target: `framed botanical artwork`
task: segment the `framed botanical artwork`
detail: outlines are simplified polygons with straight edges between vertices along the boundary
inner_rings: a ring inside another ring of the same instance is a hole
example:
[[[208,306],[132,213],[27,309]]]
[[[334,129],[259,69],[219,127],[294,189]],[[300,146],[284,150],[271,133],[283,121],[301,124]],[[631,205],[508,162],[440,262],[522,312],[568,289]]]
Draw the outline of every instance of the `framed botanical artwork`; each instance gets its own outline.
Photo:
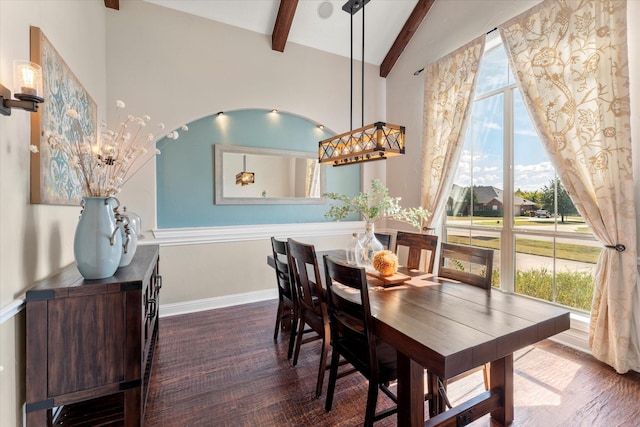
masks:
[[[59,150],[51,150],[48,143],[48,137],[53,134],[58,135],[65,141],[82,141],[97,134],[97,107],[95,102],[41,30],[33,25],[30,29],[30,60],[42,66],[44,103],[39,104],[38,112],[31,115],[31,144],[38,147],[38,152],[31,155],[31,204],[79,205],[81,200],[81,188],[75,173],[69,167],[69,158]],[[78,120],[72,120],[68,113],[69,108],[78,112]]]

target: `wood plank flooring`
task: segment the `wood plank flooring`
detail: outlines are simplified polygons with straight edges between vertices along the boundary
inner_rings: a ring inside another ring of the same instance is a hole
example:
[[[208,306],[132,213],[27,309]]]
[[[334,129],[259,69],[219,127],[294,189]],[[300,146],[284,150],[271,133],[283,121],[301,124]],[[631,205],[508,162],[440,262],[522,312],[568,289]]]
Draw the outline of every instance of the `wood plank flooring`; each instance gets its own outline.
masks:
[[[277,342],[272,341],[277,300],[262,302],[160,319],[160,330],[146,411],[145,426],[179,427],[190,426],[357,426],[363,423],[367,386],[364,378],[357,373],[338,380],[332,412],[326,414],[324,407],[328,374],[325,378],[323,394],[319,400],[314,397],[320,342],[303,345],[297,367],[292,367],[286,356],[289,333],[283,333]],[[553,427],[585,427],[640,426],[640,374],[633,372],[623,376],[586,354],[547,340],[515,353],[515,420],[512,426]],[[464,401],[483,390],[482,373],[479,372],[449,386],[449,394],[454,403]],[[488,415],[471,424],[476,427],[494,426]],[[394,415],[379,422],[375,426],[397,426]],[[378,410],[391,405],[391,401],[380,392]]]

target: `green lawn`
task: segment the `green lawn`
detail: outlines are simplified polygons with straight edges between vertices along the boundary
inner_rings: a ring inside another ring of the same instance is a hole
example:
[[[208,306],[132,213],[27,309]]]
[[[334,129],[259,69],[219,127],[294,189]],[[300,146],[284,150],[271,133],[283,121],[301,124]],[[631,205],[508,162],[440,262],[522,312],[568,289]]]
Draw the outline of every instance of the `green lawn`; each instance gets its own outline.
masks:
[[[485,217],[475,216],[471,218],[467,216],[460,217],[448,216],[446,222],[451,223],[458,221],[463,221],[467,222],[472,219],[474,225],[487,226],[498,226],[503,224],[503,217]],[[532,227],[541,226],[548,226],[554,222],[554,218],[541,218],[521,216],[514,217],[514,226],[528,226]],[[576,226],[575,231],[580,232],[590,233],[590,231],[581,217],[567,216],[564,222],[561,222],[559,217],[558,220],[559,224],[575,224]]]
[[[559,304],[586,312],[590,312],[593,295],[593,277],[588,272],[557,272],[555,276],[555,289],[553,285],[554,280],[552,272],[544,268],[538,268],[525,271],[517,271],[515,281],[515,292]],[[555,258],[595,264],[602,248],[578,244],[556,242],[555,247]],[[548,257],[553,257],[553,242],[527,238],[517,238],[516,243],[516,252],[526,254]],[[500,239],[485,236],[471,238],[471,245],[500,250]],[[553,220],[538,218],[516,217],[516,225],[523,226],[549,225]],[[568,218],[565,223],[576,224],[575,232],[590,233],[589,229],[580,218]],[[473,221],[475,225],[495,225],[502,223],[502,218],[492,218],[476,217]],[[449,236],[448,240],[453,243],[469,244],[469,238],[464,236]],[[494,270],[492,280],[493,286],[499,286],[500,280],[500,270]],[[468,217],[453,217],[447,220],[452,223],[458,220],[470,221]]]
[[[601,251],[601,248],[576,244],[562,243],[556,243],[556,258],[574,261],[591,263],[595,264]],[[516,252],[521,253],[549,257],[553,257],[553,243],[549,241],[544,241],[532,239],[518,238],[516,242]],[[480,239],[476,238],[471,239],[471,246],[483,247],[500,250],[500,238],[488,238],[484,236]],[[448,239],[451,243],[465,244],[469,244],[468,237],[458,236],[449,236]]]

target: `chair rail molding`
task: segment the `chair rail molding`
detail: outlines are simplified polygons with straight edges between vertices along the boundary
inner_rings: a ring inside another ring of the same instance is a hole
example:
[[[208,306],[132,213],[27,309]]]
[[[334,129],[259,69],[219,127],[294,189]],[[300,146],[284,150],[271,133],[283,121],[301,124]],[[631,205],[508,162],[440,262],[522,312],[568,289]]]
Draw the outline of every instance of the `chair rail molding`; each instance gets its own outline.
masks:
[[[324,236],[349,235],[355,232],[362,232],[365,227],[365,221],[347,221],[341,222],[301,223],[277,224],[243,225],[237,226],[205,227],[160,229],[152,230],[154,238],[149,241],[141,240],[138,244],[159,244],[163,246],[215,243],[269,239],[273,236],[283,236],[297,238],[316,236]]]
[[[17,315],[24,308],[25,304],[25,298],[20,298],[15,300],[14,300],[5,306],[0,309],[0,324],[2,324],[6,321]]]

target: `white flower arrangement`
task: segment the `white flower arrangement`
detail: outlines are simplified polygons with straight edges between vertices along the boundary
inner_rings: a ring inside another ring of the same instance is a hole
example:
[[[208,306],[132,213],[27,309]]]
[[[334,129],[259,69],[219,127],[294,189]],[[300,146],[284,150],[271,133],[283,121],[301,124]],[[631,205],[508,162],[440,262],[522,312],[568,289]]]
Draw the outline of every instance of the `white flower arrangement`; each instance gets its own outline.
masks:
[[[160,152],[155,146],[157,138],[152,132],[145,133],[144,129],[151,119],[147,114],[138,118],[128,114],[123,121],[120,117],[121,110],[125,109],[125,103],[118,99],[116,103],[117,117],[117,126],[113,129],[109,129],[105,121],[101,123],[98,138],[92,136],[67,140],[64,136],[50,132],[45,133],[46,141],[52,151],[59,151],[65,155],[69,168],[74,171],[82,190],[82,197],[110,197],[120,192],[122,187],[143,165]],[[79,128],[79,117],[76,110],[69,108],[66,113],[72,118],[72,125],[77,128],[68,134],[75,135],[84,135]],[[174,130],[164,135],[169,139],[176,140],[179,136],[178,130]],[[38,153],[38,147],[31,144],[30,152]],[[161,133],[164,129],[165,125],[160,123],[156,126]],[[188,126],[184,125],[179,128],[184,131],[188,130]]]

